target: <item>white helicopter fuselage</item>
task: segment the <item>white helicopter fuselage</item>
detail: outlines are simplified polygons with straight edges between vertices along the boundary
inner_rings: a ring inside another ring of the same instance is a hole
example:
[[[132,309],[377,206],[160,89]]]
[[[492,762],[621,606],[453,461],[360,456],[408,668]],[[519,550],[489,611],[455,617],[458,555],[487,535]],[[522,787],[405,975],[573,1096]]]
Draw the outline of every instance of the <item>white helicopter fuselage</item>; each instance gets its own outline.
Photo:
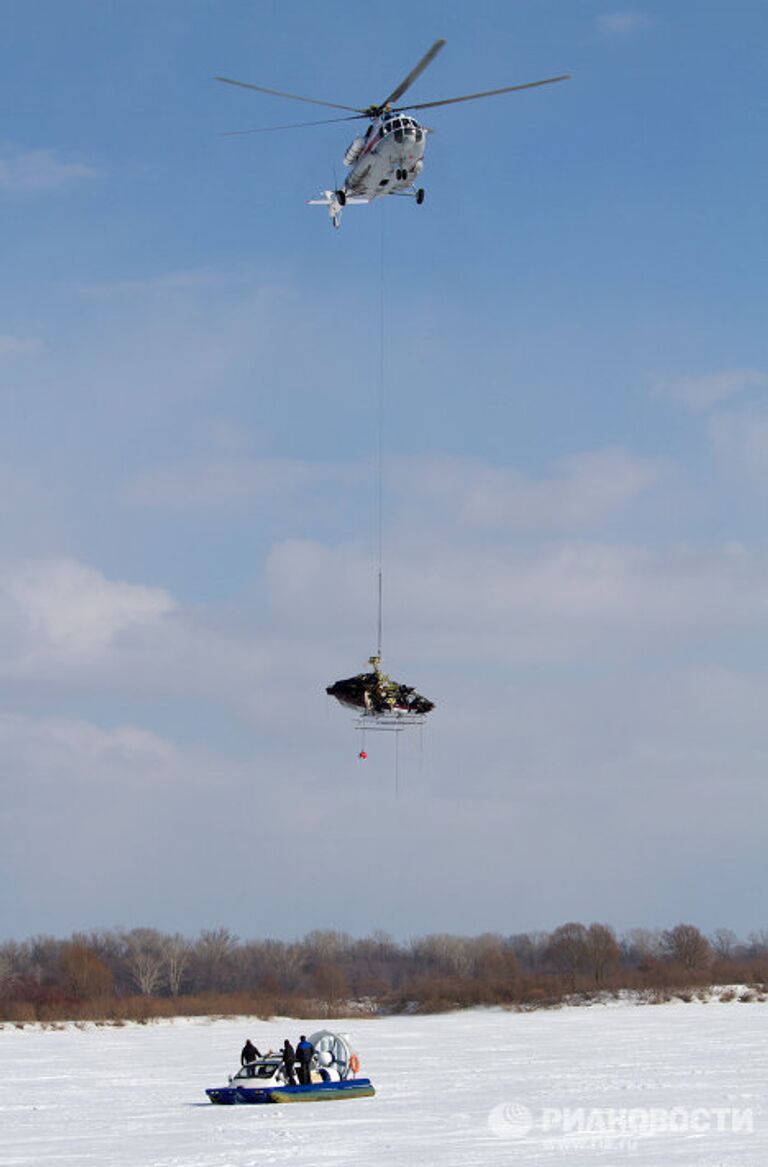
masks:
[[[346,111],[354,116],[326,118],[319,122],[301,122],[288,126],[273,126],[245,132],[259,132],[263,129],[285,129],[363,119],[370,120],[366,132],[352,141],[343,160],[349,168],[343,185],[333,190],[323,190],[322,197],[307,200],[308,204],[327,206],[333,227],[339,227],[343,208],[350,203],[366,203],[385,195],[404,195],[412,197],[418,206],[424,202],[425,190],[413,182],[422,170],[428,129],[403,111],[429,109],[534,88],[568,79],[568,74],[432,101],[403,105],[397,104],[446,44],[441,37],[430,48],[410,72],[381,103],[371,104],[367,108],[312,98],[218,75],[216,80],[270,95]]]
[[[411,117],[398,114],[386,114],[371,124],[365,136],[354,139],[346,153],[344,160],[350,167],[345,179],[344,192],[354,198],[371,199],[389,194],[408,192],[422,169],[428,130]]]

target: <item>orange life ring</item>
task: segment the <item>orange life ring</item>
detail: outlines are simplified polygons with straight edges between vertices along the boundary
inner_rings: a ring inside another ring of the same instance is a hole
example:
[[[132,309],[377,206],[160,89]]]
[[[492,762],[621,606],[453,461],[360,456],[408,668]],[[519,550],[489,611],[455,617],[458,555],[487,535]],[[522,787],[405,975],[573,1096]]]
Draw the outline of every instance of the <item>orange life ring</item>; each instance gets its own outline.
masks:
[[[350,1068],[353,1073],[357,1073],[360,1068],[360,1060],[356,1054],[352,1054],[350,1058],[349,1063]]]

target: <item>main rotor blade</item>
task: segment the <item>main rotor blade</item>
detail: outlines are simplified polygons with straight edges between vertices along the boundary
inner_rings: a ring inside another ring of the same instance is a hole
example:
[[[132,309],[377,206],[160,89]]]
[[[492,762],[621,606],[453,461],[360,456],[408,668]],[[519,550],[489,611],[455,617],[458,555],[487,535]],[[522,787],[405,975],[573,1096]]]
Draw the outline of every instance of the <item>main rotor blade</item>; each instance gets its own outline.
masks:
[[[290,99],[333,108],[347,110],[362,115],[363,110],[345,105],[316,99],[312,99],[297,95],[225,77],[215,76],[215,80],[232,85]]]
[[[415,67],[393,92],[382,102],[382,107],[387,105],[399,99],[420,75],[444,46],[446,42],[444,39],[439,39],[432,46]]]
[[[562,75],[533,82],[516,85],[493,90],[441,100],[403,106],[395,108],[391,112],[399,112],[405,110],[414,110],[430,108],[477,99],[537,87],[570,79],[570,75]]]
[[[272,132],[286,130],[294,128],[302,128],[363,119],[367,116],[363,114],[354,114],[348,116],[301,123],[293,123],[267,127],[253,128],[240,131],[235,131],[221,132],[218,136],[239,136],[267,132]]]

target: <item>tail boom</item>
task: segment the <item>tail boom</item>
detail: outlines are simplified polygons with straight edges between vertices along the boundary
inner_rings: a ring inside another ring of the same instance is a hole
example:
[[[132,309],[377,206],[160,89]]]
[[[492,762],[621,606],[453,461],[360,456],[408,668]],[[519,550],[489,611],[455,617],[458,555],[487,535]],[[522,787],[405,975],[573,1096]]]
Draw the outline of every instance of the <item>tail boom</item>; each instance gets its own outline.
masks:
[[[340,228],[342,209],[347,205],[368,203],[370,199],[357,197],[348,197],[344,190],[324,190],[321,198],[307,200],[307,205],[321,205],[327,207],[332,224],[335,228]]]

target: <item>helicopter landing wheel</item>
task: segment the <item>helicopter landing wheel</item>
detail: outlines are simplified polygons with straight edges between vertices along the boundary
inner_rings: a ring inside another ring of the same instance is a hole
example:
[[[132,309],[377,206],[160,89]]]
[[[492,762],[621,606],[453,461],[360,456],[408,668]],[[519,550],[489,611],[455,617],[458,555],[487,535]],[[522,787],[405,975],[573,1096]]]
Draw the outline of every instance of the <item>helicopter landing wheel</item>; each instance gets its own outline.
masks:
[[[346,205],[346,194],[344,190],[340,189],[336,191],[336,199],[340,206],[343,207]]]
[[[425,197],[425,191],[423,188],[419,188],[416,193],[416,201],[417,205],[421,205],[424,201]]]

